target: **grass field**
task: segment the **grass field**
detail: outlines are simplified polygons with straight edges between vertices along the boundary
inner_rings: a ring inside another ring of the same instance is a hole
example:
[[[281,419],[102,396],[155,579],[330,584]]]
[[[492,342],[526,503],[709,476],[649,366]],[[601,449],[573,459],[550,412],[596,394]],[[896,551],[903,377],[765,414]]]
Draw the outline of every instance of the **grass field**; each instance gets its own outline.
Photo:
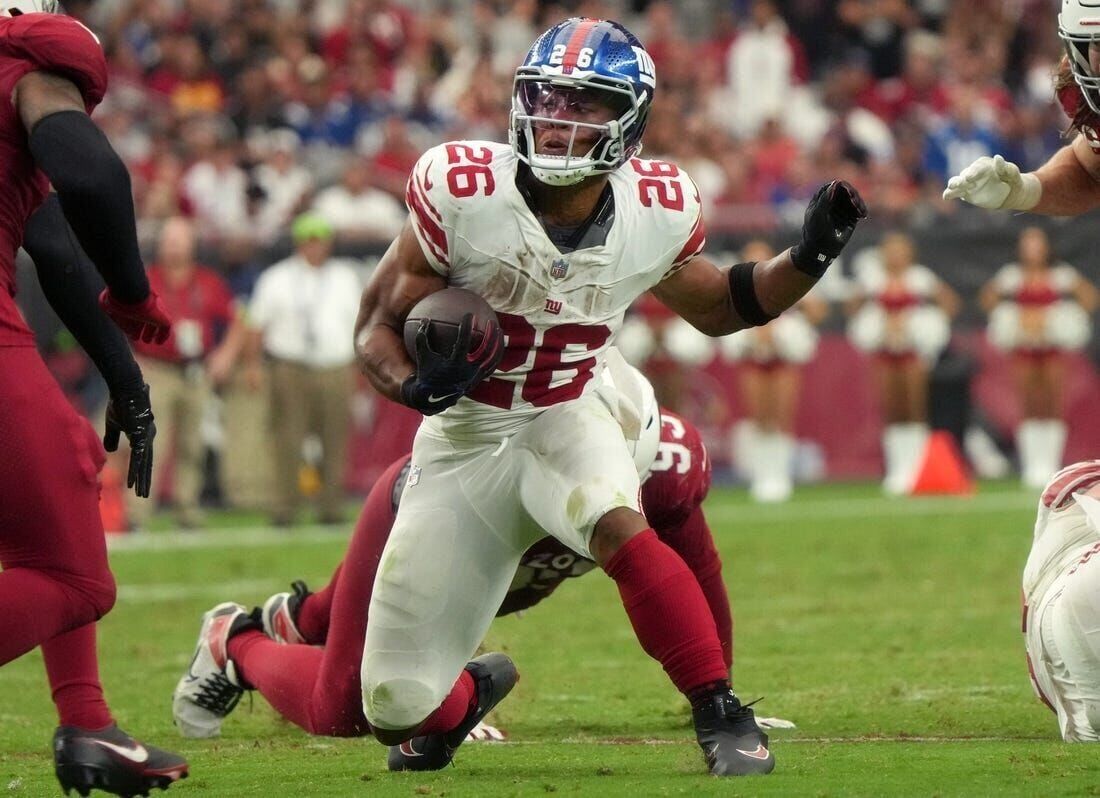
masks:
[[[456,766],[438,774],[388,774],[382,748],[372,741],[311,738],[275,717],[261,697],[241,702],[217,741],[183,741],[170,723],[170,691],[189,658],[201,612],[221,599],[253,604],[300,576],[320,585],[342,553],[343,535],[309,528],[285,535],[247,526],[249,519],[230,515],[214,522],[240,528],[187,535],[153,533],[115,545],[111,557],[121,588],[117,607],[101,626],[102,672],[116,714],[125,728],[189,756],[194,775],[171,790],[182,796],[458,796],[572,794],[611,795],[978,796],[1100,795],[1100,762],[1095,748],[1061,744],[1053,716],[1034,699],[1028,684],[1019,629],[1019,580],[1032,526],[1034,498],[1007,485],[986,485],[974,499],[884,500],[871,485],[807,488],[786,506],[766,508],[749,505],[740,491],[716,490],[706,506],[722,553],[736,623],[735,689],[745,701],[763,696],[759,714],[790,718],[798,728],[771,734],[778,769],[764,780],[718,780],[706,775],[684,702],[637,646],[612,584],[598,572],[573,582],[523,617],[503,619],[493,626],[486,646],[511,653],[524,678],[492,718],[512,736],[508,744],[468,744],[459,754]],[[48,752],[54,721],[39,657],[35,653],[0,670],[0,795],[45,796],[57,793]]]

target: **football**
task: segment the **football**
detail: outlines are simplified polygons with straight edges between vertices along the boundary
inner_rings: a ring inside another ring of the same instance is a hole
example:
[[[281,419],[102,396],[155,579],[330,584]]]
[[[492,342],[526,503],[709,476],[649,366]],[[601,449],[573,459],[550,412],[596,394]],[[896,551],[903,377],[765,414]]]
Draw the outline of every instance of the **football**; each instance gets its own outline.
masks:
[[[448,287],[425,297],[412,308],[404,324],[403,332],[405,345],[411,358],[416,359],[416,336],[421,320],[429,319],[428,339],[430,348],[440,354],[450,353],[454,346],[462,319],[469,312],[474,316],[471,340],[471,351],[480,344],[486,327],[491,320],[496,322],[496,314],[487,302],[478,294],[462,288]]]

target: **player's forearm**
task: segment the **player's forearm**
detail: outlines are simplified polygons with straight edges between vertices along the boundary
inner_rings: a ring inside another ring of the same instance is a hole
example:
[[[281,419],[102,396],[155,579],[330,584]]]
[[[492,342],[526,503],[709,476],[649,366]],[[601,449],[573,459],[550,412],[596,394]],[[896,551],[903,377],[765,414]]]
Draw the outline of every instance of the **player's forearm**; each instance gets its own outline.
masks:
[[[102,283],[84,252],[77,246],[67,224],[56,195],[51,195],[27,222],[24,233],[24,247],[33,260],[45,296],[61,320],[95,364],[114,396],[127,395],[140,389],[143,383],[142,373],[121,330],[100,310],[97,299],[102,287]]]
[[[1085,167],[1076,148],[1080,146],[1076,142],[1061,149],[1044,165],[1034,173],[1043,189],[1038,203],[1032,208],[1031,212],[1054,216],[1070,216],[1080,214],[1100,206],[1100,180]]]
[[[362,333],[358,334],[356,347],[360,368],[375,389],[385,397],[395,402],[403,403],[402,386],[415,371],[415,366],[406,352],[402,337],[394,327],[383,323],[375,323],[364,327]]]
[[[816,283],[817,279],[797,269],[791,258],[791,250],[789,249],[769,261],[757,263],[753,271],[753,282],[758,300],[764,312],[771,316],[776,316],[794,306]]]
[[[81,245],[118,301],[127,304],[138,304],[149,296],[149,286],[138,247],[130,178],[126,168],[102,132],[83,112],[69,110],[47,115],[35,124],[28,138],[29,146],[37,166],[47,175],[58,195],[64,214]]]

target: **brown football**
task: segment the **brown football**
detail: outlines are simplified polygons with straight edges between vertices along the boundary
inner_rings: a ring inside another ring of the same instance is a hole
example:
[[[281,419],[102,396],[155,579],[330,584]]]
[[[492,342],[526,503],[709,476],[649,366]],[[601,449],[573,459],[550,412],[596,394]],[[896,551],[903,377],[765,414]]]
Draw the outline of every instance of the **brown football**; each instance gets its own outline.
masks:
[[[495,312],[483,298],[472,291],[455,287],[448,287],[425,297],[412,308],[404,324],[403,332],[406,349],[415,362],[416,355],[416,334],[422,319],[429,319],[428,340],[431,349],[440,354],[449,354],[453,349],[463,317],[470,312],[474,316],[470,350],[476,349],[489,322],[497,320]]]

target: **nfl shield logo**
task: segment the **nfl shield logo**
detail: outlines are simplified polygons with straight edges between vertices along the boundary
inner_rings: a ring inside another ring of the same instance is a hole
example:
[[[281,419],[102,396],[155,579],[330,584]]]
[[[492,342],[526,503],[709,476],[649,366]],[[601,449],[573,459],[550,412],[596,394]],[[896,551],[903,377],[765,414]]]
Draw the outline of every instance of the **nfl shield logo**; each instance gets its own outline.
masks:
[[[555,279],[561,279],[565,277],[568,271],[569,265],[567,260],[559,258],[553,261],[550,270],[550,276]]]

